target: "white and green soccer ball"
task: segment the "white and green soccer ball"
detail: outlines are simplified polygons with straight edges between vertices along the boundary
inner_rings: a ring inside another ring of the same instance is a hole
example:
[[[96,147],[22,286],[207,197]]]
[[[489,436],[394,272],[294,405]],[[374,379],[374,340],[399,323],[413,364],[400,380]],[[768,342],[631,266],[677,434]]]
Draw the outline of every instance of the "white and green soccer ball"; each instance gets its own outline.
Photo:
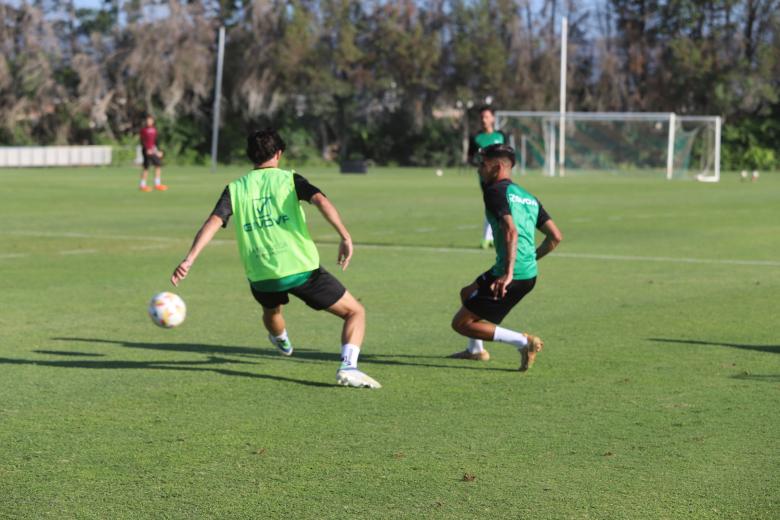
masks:
[[[162,292],[155,295],[151,300],[148,307],[148,312],[150,317],[155,324],[164,328],[172,328],[178,326],[185,320],[186,314],[186,306],[183,300],[176,294],[169,292]]]

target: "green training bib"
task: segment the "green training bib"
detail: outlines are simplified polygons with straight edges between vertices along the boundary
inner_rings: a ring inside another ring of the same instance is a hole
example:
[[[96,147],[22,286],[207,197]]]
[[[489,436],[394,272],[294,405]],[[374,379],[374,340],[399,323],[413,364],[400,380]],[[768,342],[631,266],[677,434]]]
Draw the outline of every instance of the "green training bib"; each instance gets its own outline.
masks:
[[[314,270],[319,267],[319,256],[306,224],[306,220],[294,187],[293,172],[276,168],[256,169],[229,184],[229,188],[236,227],[237,242],[240,256],[250,282],[274,280]]]

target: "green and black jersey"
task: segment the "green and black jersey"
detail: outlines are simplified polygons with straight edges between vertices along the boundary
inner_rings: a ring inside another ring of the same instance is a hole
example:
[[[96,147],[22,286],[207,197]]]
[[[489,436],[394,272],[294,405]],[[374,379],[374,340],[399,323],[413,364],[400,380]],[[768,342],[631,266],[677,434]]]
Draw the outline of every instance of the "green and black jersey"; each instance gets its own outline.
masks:
[[[474,164],[474,158],[477,153],[488,146],[496,144],[509,144],[509,138],[503,131],[495,131],[493,132],[481,132],[472,136],[469,141],[469,146],[467,154],[468,160],[470,164]]]
[[[505,215],[512,215],[518,234],[516,258],[513,271],[513,277],[517,280],[523,280],[535,277],[537,273],[535,230],[542,227],[550,218],[540,202],[532,195],[516,184],[507,179],[486,186],[482,185],[486,217],[493,231],[496,254],[496,262],[490,272],[497,277],[505,274],[507,251],[506,240],[500,226],[500,222]]]

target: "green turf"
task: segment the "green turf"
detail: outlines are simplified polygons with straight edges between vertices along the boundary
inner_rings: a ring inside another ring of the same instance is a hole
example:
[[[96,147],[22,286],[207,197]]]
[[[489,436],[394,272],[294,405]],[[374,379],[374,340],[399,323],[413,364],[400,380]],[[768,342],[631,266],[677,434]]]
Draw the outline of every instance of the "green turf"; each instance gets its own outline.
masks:
[[[541,262],[538,288],[504,321],[506,326],[542,335],[547,345],[529,374],[517,373],[518,356],[508,345],[489,345],[493,360],[483,364],[445,358],[466,343],[448,328],[460,288],[491,264],[491,253],[478,250],[481,200],[474,175],[453,171],[373,169],[368,176],[341,176],[332,171],[304,171],[338,206],[358,245],[351,268],[339,277],[368,308],[368,334],[360,367],[385,385],[378,391],[334,387],[340,322],[295,300],[285,311],[297,354],[289,360],[278,356],[265,339],[235,251],[232,228],[220,232],[178,290],[190,308],[187,321],[175,331],[155,328],[144,313],[150,295],[168,288],[167,280],[235,169],[213,175],[202,169],[165,169],[168,193],[138,193],[133,169],[2,170],[0,196],[0,438],[0,517],[23,518],[728,518],[777,518],[780,507],[780,335],[780,175],[763,175],[758,183],[739,183],[733,173],[717,184],[615,177],[529,178],[522,183],[540,198],[565,235],[560,250]],[[306,210],[325,265],[335,272],[335,235],[314,211]]]

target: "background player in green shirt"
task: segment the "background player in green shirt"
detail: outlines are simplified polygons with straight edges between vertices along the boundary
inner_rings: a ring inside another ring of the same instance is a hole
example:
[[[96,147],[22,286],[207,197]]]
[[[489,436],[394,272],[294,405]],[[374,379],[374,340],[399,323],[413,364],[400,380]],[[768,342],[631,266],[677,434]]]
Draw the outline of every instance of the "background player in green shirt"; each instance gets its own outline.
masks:
[[[174,270],[171,280],[175,286],[185,278],[199,254],[220,228],[226,226],[230,217],[234,216],[238,248],[252,294],[263,309],[263,322],[269,334],[269,340],[285,357],[293,354],[281,308],[289,302],[289,293],[294,295],[316,310],[326,310],[344,320],[342,335],[342,362],[337,372],[337,383],[345,386],[379,388],[381,384],[356,368],[365,329],[365,309],[336,278],[319,265],[319,255],[310,235],[300,203],[303,199],[315,206],[341,237],[338,253],[338,262],[344,271],[349,264],[353,253],[351,237],[334,206],[321,191],[295,172],[278,168],[286,144],[274,129],[269,129],[252,133],[247,140],[247,154],[255,166],[248,174],[230,183],[223,192],[214,210],[198,232],[186,257]]]
[[[544,347],[540,337],[503,328],[498,325],[514,306],[535,287],[537,273],[537,261],[555,248],[563,240],[560,231],[536,198],[510,180],[510,173],[515,161],[515,154],[512,147],[502,144],[494,144],[483,149],[478,156],[481,161],[479,169],[486,215],[496,238],[496,261],[492,268],[481,275],[472,283],[460,291],[462,306],[453,318],[452,326],[455,331],[469,338],[468,350],[456,353],[451,357],[476,360],[489,360],[489,355],[483,345],[482,341],[498,341],[514,345],[521,354],[520,371],[526,370],[533,364],[536,354]],[[546,236],[537,249],[534,241],[536,228]]]
[[[490,145],[499,144],[509,144],[508,136],[503,132],[495,129],[495,116],[493,108],[489,106],[482,106],[479,110],[481,130],[470,138],[467,155],[469,164],[477,166],[475,162],[479,152]],[[494,234],[486,218],[483,227],[483,236],[480,245],[481,248],[486,249],[492,246],[494,241]]]

